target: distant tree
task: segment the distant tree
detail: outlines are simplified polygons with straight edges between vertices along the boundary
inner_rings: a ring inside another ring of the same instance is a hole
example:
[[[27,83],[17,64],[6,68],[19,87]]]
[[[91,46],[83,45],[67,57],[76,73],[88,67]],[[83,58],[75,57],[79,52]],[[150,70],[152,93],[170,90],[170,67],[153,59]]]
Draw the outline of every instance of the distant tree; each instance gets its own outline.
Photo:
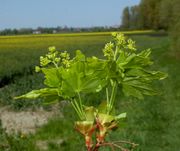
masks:
[[[130,19],[129,28],[132,29],[140,29],[141,28],[140,21],[140,17],[139,6],[137,5],[130,7],[130,11],[129,9],[130,13]]]
[[[171,34],[170,34],[172,41],[172,48],[175,53],[178,53],[178,56],[180,56],[180,14],[179,12],[180,8],[180,4],[179,0],[172,0],[172,12],[171,21],[170,30]]]
[[[17,35],[18,34],[18,30],[17,29],[13,29],[12,32],[13,35]]]
[[[0,34],[3,35],[12,35],[12,30],[10,29],[5,29],[1,31]]]
[[[78,27],[74,28],[76,27],[70,27],[66,26],[62,27],[58,26],[59,27],[39,27],[35,29],[29,28],[13,29],[5,29],[0,31],[0,35],[14,35],[31,34],[39,34],[43,33],[48,34],[56,33],[60,33],[77,32],[94,32],[111,31],[115,31],[119,30],[119,25],[117,26],[110,26],[106,27],[102,26],[90,27],[84,27],[82,28]]]
[[[157,29],[155,30],[163,29],[167,31],[169,31],[172,43],[172,49],[176,52],[180,52],[180,4],[180,0],[141,0],[140,4],[137,6],[128,7],[124,8],[123,12],[122,21],[122,27],[125,29]]]
[[[161,3],[162,0],[141,0],[140,7],[140,14],[142,15],[141,18],[142,24],[143,28],[148,29],[161,29],[161,26],[159,20],[160,17],[159,10]]]
[[[160,5],[159,12],[160,17],[159,20],[160,23],[162,28],[166,30],[168,30],[171,25],[173,20],[172,21],[173,15],[173,1],[171,0],[163,0]]]
[[[31,29],[33,28],[22,28],[18,30],[18,34],[31,34],[33,30]]]
[[[130,27],[130,12],[129,7],[125,7],[123,11],[122,22],[122,28],[127,29],[131,28]]]

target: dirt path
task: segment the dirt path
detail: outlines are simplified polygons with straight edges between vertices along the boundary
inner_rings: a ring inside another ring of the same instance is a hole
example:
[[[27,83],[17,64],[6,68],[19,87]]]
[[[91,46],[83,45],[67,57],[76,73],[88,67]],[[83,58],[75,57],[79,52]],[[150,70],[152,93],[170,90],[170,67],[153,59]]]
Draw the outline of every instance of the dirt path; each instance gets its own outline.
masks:
[[[2,123],[3,128],[5,128],[7,132],[7,133],[16,132],[21,132],[26,134],[29,133],[34,133],[37,127],[39,127],[48,122],[48,121],[51,117],[56,115],[58,114],[61,116],[63,115],[57,112],[57,110],[50,111],[46,111],[42,109],[41,109],[37,111],[26,111],[16,112],[11,110],[6,107],[1,107],[0,110],[0,119]]]

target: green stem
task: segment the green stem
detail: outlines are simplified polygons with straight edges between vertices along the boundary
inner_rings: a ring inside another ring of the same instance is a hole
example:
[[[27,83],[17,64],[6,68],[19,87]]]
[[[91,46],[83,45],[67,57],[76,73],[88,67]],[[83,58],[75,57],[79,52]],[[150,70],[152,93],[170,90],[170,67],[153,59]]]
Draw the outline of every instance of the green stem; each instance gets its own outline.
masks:
[[[81,115],[81,119],[83,119],[83,112],[80,105],[79,106],[79,102],[75,101],[75,103]]]
[[[117,82],[115,82],[117,81],[113,82],[112,90],[110,99],[109,104],[108,115],[110,113],[113,107],[115,101],[115,97],[117,92]]]
[[[79,102],[81,110],[83,110],[82,105],[82,100],[79,92],[77,92],[79,100]]]
[[[114,61],[116,61],[117,56],[118,52],[117,45],[116,48],[114,55]]]
[[[76,106],[72,100],[71,103],[71,104],[76,112],[79,118],[81,119],[81,115],[78,110]]]
[[[83,108],[82,100],[79,92],[77,92],[77,95],[78,99],[77,100],[75,99],[71,100],[71,103],[76,112],[81,120],[84,120],[86,118]]]
[[[57,69],[58,67],[58,66],[54,61],[52,62]]]
[[[76,94],[78,94],[79,102],[81,111],[83,116],[86,117],[84,112],[83,107],[81,96],[79,92]]]
[[[109,102],[110,104],[109,99],[109,95],[108,88],[106,88],[106,93],[107,105],[107,112],[109,109],[109,104],[110,106]]]
[[[77,113],[81,120],[83,120],[84,116],[83,112],[80,107],[80,106],[76,100],[74,99],[71,104],[72,104],[73,107]]]

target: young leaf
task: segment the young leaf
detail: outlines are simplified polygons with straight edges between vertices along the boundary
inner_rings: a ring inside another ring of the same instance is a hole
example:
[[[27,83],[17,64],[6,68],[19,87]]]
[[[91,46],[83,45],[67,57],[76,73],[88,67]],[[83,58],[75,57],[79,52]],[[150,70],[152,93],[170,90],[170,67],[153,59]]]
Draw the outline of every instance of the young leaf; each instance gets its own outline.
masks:
[[[80,133],[84,135],[88,135],[88,133],[92,130],[94,125],[93,126],[94,122],[92,121],[76,121],[75,124],[75,129],[79,131]]]
[[[127,96],[132,96],[136,97],[140,99],[143,99],[144,98],[140,90],[137,89],[132,86],[127,84],[123,84],[122,87],[123,93]]]
[[[116,116],[115,115],[115,120],[117,120],[121,119],[126,118],[127,114],[126,112],[124,113],[122,113]]]
[[[51,68],[45,69],[47,68],[42,68],[42,72],[44,73],[45,77],[45,79],[44,84],[50,87],[60,87],[62,81],[60,80],[62,80],[61,77],[61,68],[56,69],[58,68]]]
[[[28,93],[21,96],[16,97],[13,99],[20,99],[24,98],[29,99],[35,99],[39,97],[43,97],[54,96],[59,96],[59,90],[55,88],[43,88],[45,89],[33,90]]]
[[[86,119],[86,121],[94,121],[95,119],[95,117],[97,113],[97,109],[92,106],[89,107],[85,106],[84,108]]]

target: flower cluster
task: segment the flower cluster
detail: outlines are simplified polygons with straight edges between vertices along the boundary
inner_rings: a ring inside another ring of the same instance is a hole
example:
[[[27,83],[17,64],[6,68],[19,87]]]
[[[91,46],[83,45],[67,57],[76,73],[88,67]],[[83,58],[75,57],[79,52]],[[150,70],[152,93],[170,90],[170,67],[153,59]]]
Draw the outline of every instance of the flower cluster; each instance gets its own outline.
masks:
[[[70,63],[69,59],[70,61],[70,57],[69,53],[66,52],[68,51],[65,51],[60,54],[61,60],[63,65],[68,68],[69,66],[70,68]]]
[[[127,39],[129,40],[126,42],[128,42],[127,47],[129,50],[136,51],[135,43],[136,42],[131,39]]]
[[[126,38],[125,38],[124,34],[120,33],[112,33],[112,35],[114,39],[117,46],[125,46],[126,42]]]
[[[114,50],[113,52],[114,46],[115,45],[111,42],[110,42],[106,44],[104,49],[103,50],[104,56],[110,59],[114,56]]]
[[[113,38],[113,42],[110,42],[106,44],[103,50],[104,56],[108,58],[109,60],[114,59],[114,60],[117,59],[117,54],[123,51],[125,51],[125,53],[129,53],[130,51],[130,53],[136,51],[135,43],[136,42],[131,39],[127,39],[124,35],[125,34],[119,33],[112,33]]]
[[[36,73],[37,72],[41,71],[41,67],[44,67],[48,65],[52,64],[56,67],[58,68],[61,64],[62,65],[67,68],[70,67],[70,56],[68,52],[67,54],[67,51],[62,52],[58,52],[54,46],[51,47],[50,46],[48,50],[50,51],[44,56],[40,56],[40,66],[36,66],[35,69]]]

